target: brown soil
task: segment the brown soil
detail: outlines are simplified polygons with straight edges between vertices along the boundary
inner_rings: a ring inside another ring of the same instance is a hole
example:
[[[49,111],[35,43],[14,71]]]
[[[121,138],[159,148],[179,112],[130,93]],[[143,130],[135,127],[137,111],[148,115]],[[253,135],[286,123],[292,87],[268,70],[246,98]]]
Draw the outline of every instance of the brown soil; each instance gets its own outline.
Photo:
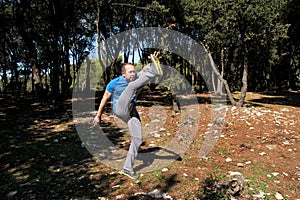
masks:
[[[223,183],[230,179],[229,172],[240,172],[245,178],[244,189],[236,199],[251,199],[255,195],[261,194],[264,199],[275,199],[275,194],[279,193],[286,199],[300,199],[300,130],[300,94],[296,92],[291,92],[280,95],[270,94],[247,93],[246,107],[237,108],[229,105],[222,131],[211,151],[204,157],[200,159],[199,154],[209,126],[212,106],[209,102],[210,95],[198,95],[200,116],[200,123],[194,140],[187,151],[182,154],[179,159],[166,166],[167,170],[158,170],[151,172],[139,172],[141,176],[137,181],[126,178],[96,159],[84,148],[74,126],[70,101],[58,106],[50,106],[46,104],[37,103],[29,98],[18,100],[7,97],[0,98],[1,152],[1,158],[0,191],[1,199],[10,196],[17,199],[152,199],[147,194],[156,188],[175,199],[218,199],[210,187],[212,182]],[[151,132],[151,114],[161,113],[166,119],[158,137],[150,135],[144,139],[141,151],[156,147],[163,147],[174,135],[178,128],[178,122],[183,119],[173,111],[173,106],[165,102],[163,97],[154,98],[154,94],[147,94],[153,98],[143,97],[138,107],[141,113],[144,129],[147,133]],[[114,118],[108,112],[102,117],[106,122],[103,126],[113,134],[118,127]],[[127,150],[131,138],[125,130],[114,143],[118,146]]]

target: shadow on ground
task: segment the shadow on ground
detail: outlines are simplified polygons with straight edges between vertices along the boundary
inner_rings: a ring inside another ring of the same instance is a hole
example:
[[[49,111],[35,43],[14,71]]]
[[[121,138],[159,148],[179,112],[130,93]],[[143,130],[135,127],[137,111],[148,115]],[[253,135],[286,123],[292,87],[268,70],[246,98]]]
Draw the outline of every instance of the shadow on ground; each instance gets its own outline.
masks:
[[[109,196],[111,189],[111,181],[116,175],[110,175],[106,173],[98,173],[90,169],[102,164],[95,162],[87,150],[83,147],[72,122],[72,118],[71,103],[69,102],[59,105],[53,106],[41,103],[36,103],[35,99],[27,98],[18,101],[10,97],[0,98],[0,126],[2,127],[0,133],[1,138],[0,145],[0,159],[1,165],[0,180],[1,184],[0,189],[0,198],[29,199],[69,199],[74,198],[95,199],[100,196]],[[105,167],[101,166],[105,171]]]
[[[276,93],[278,92],[270,92],[262,93],[262,97],[260,98],[255,99],[255,98],[250,100],[250,102],[256,103],[267,104],[273,104],[291,106],[295,106],[299,107],[300,105],[300,92],[291,92],[285,91],[287,92]]]

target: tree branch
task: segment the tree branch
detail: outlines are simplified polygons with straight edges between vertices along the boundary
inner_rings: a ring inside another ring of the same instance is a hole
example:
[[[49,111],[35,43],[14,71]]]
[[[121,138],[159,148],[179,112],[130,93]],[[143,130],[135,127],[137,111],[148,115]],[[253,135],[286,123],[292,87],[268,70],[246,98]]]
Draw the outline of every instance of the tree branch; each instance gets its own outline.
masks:
[[[148,5],[144,7],[142,7],[135,5],[127,3],[113,3],[110,5],[115,6],[123,6],[132,7],[143,10],[157,11],[154,9],[150,7],[152,6]]]

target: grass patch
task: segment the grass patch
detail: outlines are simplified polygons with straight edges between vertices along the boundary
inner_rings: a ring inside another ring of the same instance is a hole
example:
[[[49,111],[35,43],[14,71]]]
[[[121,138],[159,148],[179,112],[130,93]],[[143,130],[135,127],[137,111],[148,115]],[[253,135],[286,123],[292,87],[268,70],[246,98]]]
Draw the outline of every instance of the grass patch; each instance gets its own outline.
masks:
[[[245,182],[245,191],[251,196],[255,195],[256,194],[260,194],[262,191],[265,194],[270,194],[267,184],[263,181],[259,179],[255,178],[253,178]],[[271,200],[270,195],[265,195],[265,198],[263,199],[270,200]]]
[[[225,147],[223,147],[218,151],[218,155],[223,156],[227,156],[229,154],[229,150]]]
[[[256,176],[260,176],[265,177],[267,176],[267,168],[263,166],[262,166],[259,164],[255,165],[250,166],[250,168],[249,168],[251,173]]]

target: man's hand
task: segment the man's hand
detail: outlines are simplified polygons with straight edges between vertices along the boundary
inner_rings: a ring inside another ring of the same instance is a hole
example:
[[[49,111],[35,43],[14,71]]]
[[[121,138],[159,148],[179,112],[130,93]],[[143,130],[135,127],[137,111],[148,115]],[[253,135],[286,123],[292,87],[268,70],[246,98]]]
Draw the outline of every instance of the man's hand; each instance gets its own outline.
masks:
[[[92,123],[93,123],[93,126],[100,125],[101,119],[101,117],[104,111],[104,108],[108,100],[109,98],[110,100],[111,94],[111,93],[106,90],[104,93],[104,94],[101,101],[96,115]]]
[[[98,115],[96,115],[93,121],[93,126],[95,126],[100,125],[101,119],[102,118],[98,116]]]

